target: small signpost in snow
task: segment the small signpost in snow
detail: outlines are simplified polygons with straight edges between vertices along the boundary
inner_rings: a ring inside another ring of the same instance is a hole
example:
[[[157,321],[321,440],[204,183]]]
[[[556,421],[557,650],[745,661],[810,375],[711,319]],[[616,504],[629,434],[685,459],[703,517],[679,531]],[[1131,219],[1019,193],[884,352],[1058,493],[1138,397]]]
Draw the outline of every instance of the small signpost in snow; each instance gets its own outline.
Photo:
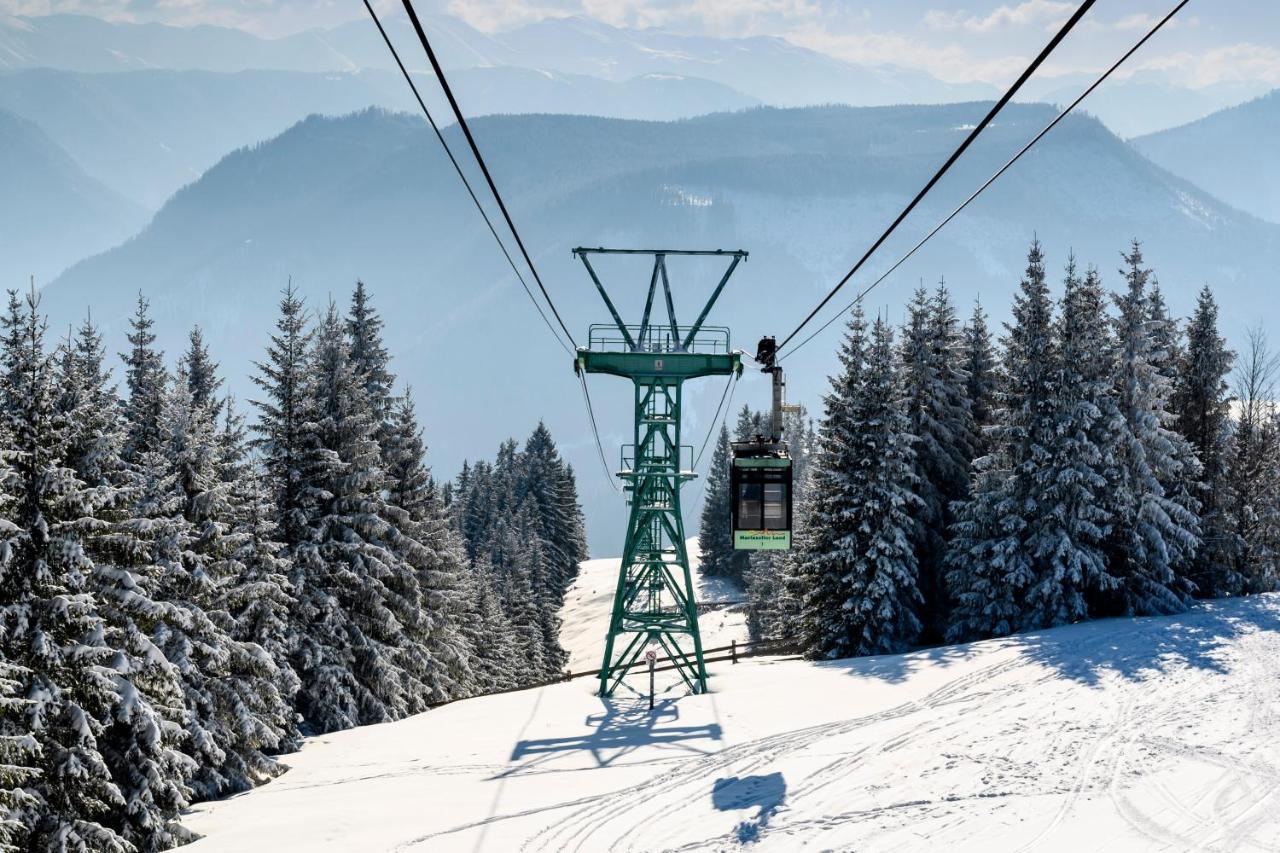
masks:
[[[657,652],[653,649],[649,649],[646,653],[645,657],[648,663],[650,680],[649,701],[649,710],[653,710],[654,704],[655,680],[655,669],[657,657]]]

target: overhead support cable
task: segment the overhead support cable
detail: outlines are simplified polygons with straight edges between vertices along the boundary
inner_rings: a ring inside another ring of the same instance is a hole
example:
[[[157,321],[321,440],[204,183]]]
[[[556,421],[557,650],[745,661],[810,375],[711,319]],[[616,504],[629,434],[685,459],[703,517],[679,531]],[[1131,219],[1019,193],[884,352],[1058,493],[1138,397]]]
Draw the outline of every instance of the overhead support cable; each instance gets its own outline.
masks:
[[[857,262],[792,332],[777,347],[781,351],[826,305],[858,271],[962,155],[1078,23],[1097,0],[1085,0],[979,123],[975,125],[965,139]]]
[[[573,351],[555,329],[515,263],[448,144],[438,126],[378,16],[368,0],[364,0],[364,4],[427,120],[450,162],[510,267],[538,313],[561,347],[572,356]]]
[[[740,373],[735,373],[730,375],[710,424],[709,428],[697,455],[693,461],[692,468],[696,472],[713,433],[715,432],[720,417],[721,411],[724,407],[727,398],[731,400],[730,392],[737,382]]]
[[[565,336],[576,349],[577,345],[554,304],[530,256],[482,155],[420,21],[410,0],[403,0],[403,5],[425,52],[476,161],[533,277]]]
[[[593,434],[601,465],[607,480],[615,492],[621,492],[614,479],[614,473],[610,470],[603,447],[585,376],[584,372],[578,371],[583,398],[585,403],[590,424]]]
[[[1007,171],[1142,47],[1180,11],[1191,0],[1181,0],[1166,16],[1159,21],[1134,45],[1029,141],[1008,161],[879,277],[856,295],[851,302],[806,338],[786,352],[778,356],[779,361],[789,357],[815,338],[856,305],[860,303],[868,293],[885,280],[966,208]]]

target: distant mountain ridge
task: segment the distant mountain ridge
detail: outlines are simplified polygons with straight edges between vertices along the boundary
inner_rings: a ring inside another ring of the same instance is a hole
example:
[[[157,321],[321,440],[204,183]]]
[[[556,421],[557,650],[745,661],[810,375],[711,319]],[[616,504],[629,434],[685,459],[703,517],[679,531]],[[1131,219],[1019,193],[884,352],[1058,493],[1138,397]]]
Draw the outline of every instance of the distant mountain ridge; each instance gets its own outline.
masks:
[[[1280,223],[1280,155],[1276,152],[1280,137],[1280,88],[1252,101],[1220,111],[1194,122],[1133,140],[1135,146],[1155,162],[1202,187],[1228,203],[1272,222]]]
[[[597,547],[616,545],[616,506],[608,499],[565,354],[554,345],[515,283],[423,123],[415,117],[372,111],[337,119],[309,118],[272,141],[233,153],[172,198],[137,239],[70,269],[44,291],[56,324],[80,317],[89,304],[117,347],[139,288],[153,301],[162,345],[174,353],[190,325],[200,323],[239,395],[254,396],[245,379],[267,338],[279,289],[291,275],[317,309],[330,297],[343,301],[357,276],[366,280],[387,320],[387,339],[400,376],[418,389],[436,464],[448,476],[467,454],[496,445],[513,417],[545,418],[582,476]],[[931,107],[756,109],[665,123],[547,115],[476,118],[474,130],[553,296],[575,335],[606,316],[585,274],[568,253],[573,245],[747,248],[751,253],[711,320],[733,327],[735,345],[749,348],[760,335],[785,333],[839,276],[989,104],[971,103]],[[1175,311],[1185,314],[1202,283],[1217,287],[1229,335],[1260,319],[1280,329],[1272,288],[1280,260],[1280,228],[1241,214],[1150,163],[1093,119],[1072,117],[870,298],[868,307],[898,322],[911,287],[946,276],[963,314],[978,294],[997,321],[1004,317],[1032,235],[1040,234],[1056,274],[1072,248],[1082,263],[1096,263],[1113,289],[1120,250],[1139,236]],[[1021,145],[1053,112],[1046,106],[1013,105],[957,166],[855,283],[865,284]],[[839,334],[831,331],[789,361],[790,395],[817,408]],[[627,390],[602,381],[594,396],[608,450],[626,441]],[[625,259],[601,268],[628,315],[639,311],[648,272]],[[719,272],[689,261],[671,266],[678,307],[687,313]],[[690,436],[705,430],[721,388],[690,388]],[[765,385],[751,374],[737,399],[763,406]],[[456,127],[445,134],[463,146]]]
[[[778,105],[944,103],[996,97],[997,87],[982,83],[946,83],[924,72],[894,66],[853,64],[775,37],[723,38],[687,35],[659,29],[618,28],[583,15],[548,17],[504,32],[486,33],[449,14],[426,14],[421,17],[445,68],[455,72],[467,69],[519,69],[524,73],[551,73],[621,83],[657,73],[725,85],[750,101]],[[309,30],[282,38],[264,39],[236,29],[209,26],[188,28],[109,22],[81,15],[64,14],[39,17],[0,17],[0,71],[46,67],[82,72],[165,70],[232,72],[270,70],[327,74],[396,69],[372,23],[362,18],[331,28]],[[1169,71],[1146,69],[1110,80],[1084,107],[1122,136],[1133,136],[1181,124],[1262,93],[1266,87],[1257,81],[1223,82],[1195,89],[1176,82]],[[558,107],[542,110],[623,117],[669,118],[689,111],[610,109],[611,97],[587,86],[575,96],[561,90]],[[1020,97],[1024,102],[1066,103],[1093,81],[1092,73],[1031,78]],[[385,14],[384,23],[411,69],[426,71],[428,67],[404,13]],[[540,111],[521,107],[519,97],[501,99],[497,105],[490,96],[470,113]],[[519,78],[488,77],[519,89]],[[666,92],[675,99],[698,96],[679,94],[678,84]]]
[[[156,210],[183,185],[195,180],[229,152],[276,136],[310,114],[341,115],[376,105],[397,110],[418,109],[400,74],[378,70],[327,74],[292,71],[254,71],[226,72],[153,70],[110,73],[89,73],[34,69],[0,74],[0,107],[35,122],[95,177],[144,206]],[[472,114],[531,112],[572,113],[592,107],[613,117],[666,120],[754,106],[758,101],[718,83],[673,75],[649,75],[618,81],[508,67],[457,70],[452,83]],[[419,87],[443,123],[450,114],[433,81],[419,76]]]
[[[5,201],[0,206],[0,274],[4,274],[3,288],[26,289],[29,276],[40,286],[85,254],[104,250],[132,236],[146,221],[146,212],[88,175],[70,156],[33,123],[0,109],[0,183]]]
[[[715,38],[678,35],[657,30],[626,30],[581,17],[550,18],[508,32],[486,35],[451,15],[423,15],[423,20],[446,69],[517,67],[621,82],[657,72],[711,80],[769,104],[796,105],[836,102],[868,105],[911,102],[931,103],[994,96],[994,88],[981,84],[947,84],[922,72],[884,66],[857,66],[775,38]],[[208,26],[184,28],[150,24],[112,23],[85,15],[0,18],[0,69],[16,70],[43,67],[82,72],[103,72],[154,69],[220,71],[266,70],[348,72],[365,69],[394,70],[395,66],[373,24],[364,20],[276,39],[262,39],[240,30]],[[411,69],[424,70],[428,67],[404,14],[387,15],[384,22]]]

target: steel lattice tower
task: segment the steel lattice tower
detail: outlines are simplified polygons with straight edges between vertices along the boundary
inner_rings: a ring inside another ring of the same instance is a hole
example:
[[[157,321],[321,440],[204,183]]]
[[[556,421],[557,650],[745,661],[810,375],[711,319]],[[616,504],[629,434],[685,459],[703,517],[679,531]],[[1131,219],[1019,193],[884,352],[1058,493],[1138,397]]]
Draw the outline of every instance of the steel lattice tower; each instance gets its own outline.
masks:
[[[704,326],[704,321],[739,262],[748,256],[744,251],[621,250],[576,248],[573,254],[581,259],[612,316],[613,324],[592,325],[587,346],[578,349],[574,371],[609,374],[634,382],[634,443],[623,447],[620,476],[630,505],[624,548],[600,676],[600,695],[610,696],[641,655],[648,639],[660,645],[692,692],[703,693],[708,687],[680,503],[681,486],[697,476],[683,461],[693,448],[680,445],[683,382],[700,377],[741,374],[740,354],[731,351],[728,328]],[[651,254],[654,264],[640,326],[626,326],[590,262],[590,254]],[[692,326],[678,326],[664,258],[671,255],[724,256],[732,260]],[[668,323],[660,324],[650,322],[659,280],[664,294]]]

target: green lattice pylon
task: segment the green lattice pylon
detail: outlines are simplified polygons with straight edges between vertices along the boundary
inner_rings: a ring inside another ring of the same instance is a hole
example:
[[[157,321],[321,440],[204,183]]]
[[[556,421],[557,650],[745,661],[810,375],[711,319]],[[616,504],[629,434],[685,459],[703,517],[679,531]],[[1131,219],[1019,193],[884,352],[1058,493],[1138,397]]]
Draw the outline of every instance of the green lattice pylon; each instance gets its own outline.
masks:
[[[681,445],[681,404],[684,381],[708,376],[740,374],[742,367],[739,354],[730,350],[728,328],[704,326],[704,321],[738,263],[748,254],[741,251],[617,250],[578,248],[573,251],[582,261],[612,315],[614,323],[591,326],[588,345],[578,349],[574,369],[582,373],[602,373],[629,379],[635,384],[634,443],[623,447],[620,477],[630,504],[625,541],[600,675],[600,696],[611,695],[650,643],[662,649],[692,693],[706,692],[707,679],[680,503],[681,486],[696,476],[691,469],[691,448]],[[677,322],[664,258],[669,255],[718,255],[733,258],[692,327],[681,327]],[[587,257],[592,254],[646,254],[655,257],[641,325],[626,326]],[[664,325],[649,322],[660,279],[669,321]]]

